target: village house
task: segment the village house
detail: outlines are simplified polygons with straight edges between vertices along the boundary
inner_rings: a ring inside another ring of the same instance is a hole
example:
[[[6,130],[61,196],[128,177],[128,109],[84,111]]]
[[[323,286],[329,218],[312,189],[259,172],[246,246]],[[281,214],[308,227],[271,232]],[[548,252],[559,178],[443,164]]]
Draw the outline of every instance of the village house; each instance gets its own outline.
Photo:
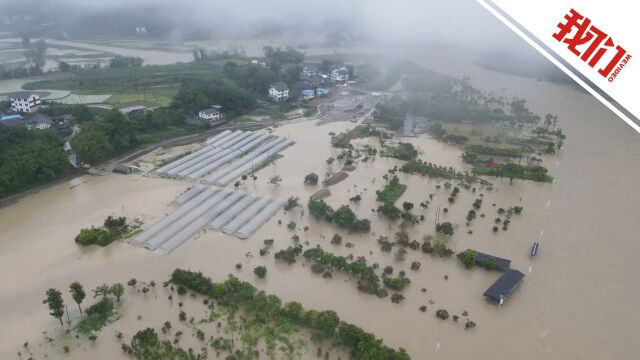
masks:
[[[286,83],[280,81],[271,85],[269,89],[269,97],[270,97],[275,101],[286,101],[289,97],[289,89]]]
[[[300,75],[301,75],[302,78],[309,78],[318,74],[318,68],[314,66],[310,65],[308,66],[304,66]]]
[[[10,100],[11,110],[14,112],[28,113],[32,113],[37,112],[41,103],[40,97],[36,94],[29,92],[24,91],[22,92],[17,92],[6,95]]]
[[[316,96],[324,96],[329,94],[329,89],[325,88],[323,88],[319,87],[315,89],[316,93]]]
[[[301,93],[301,98],[305,100],[309,100],[314,98],[315,96],[315,91],[312,89],[303,89]]]
[[[224,113],[222,111],[222,106],[218,105],[213,105],[206,109],[200,111],[198,114],[199,119],[211,126],[218,125],[225,122],[226,120]]]
[[[263,68],[266,68],[267,66],[266,62],[255,59],[254,59],[249,62],[253,65],[259,66]]]
[[[346,84],[349,79],[349,74],[347,68],[343,66],[341,66],[341,67],[333,69],[330,74],[330,79],[332,83],[341,84]]]
[[[24,120],[22,116],[18,114],[12,114],[10,115],[1,115],[0,118],[0,123],[1,125],[12,126],[23,126],[24,124]]]
[[[313,75],[304,80],[313,86],[317,87],[326,83],[327,83],[327,77],[325,74],[324,76],[319,74],[315,75]]]
[[[25,125],[28,129],[32,130],[39,129],[37,130],[50,129],[53,125],[53,121],[51,117],[47,115],[38,113],[33,116],[26,121]]]

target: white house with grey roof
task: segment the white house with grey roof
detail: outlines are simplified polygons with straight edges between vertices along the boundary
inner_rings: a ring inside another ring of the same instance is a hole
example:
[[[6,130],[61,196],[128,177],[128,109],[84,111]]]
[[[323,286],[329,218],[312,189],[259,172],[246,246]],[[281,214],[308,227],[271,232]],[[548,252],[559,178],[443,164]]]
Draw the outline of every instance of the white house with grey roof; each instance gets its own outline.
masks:
[[[37,112],[41,103],[40,97],[36,94],[29,92],[24,91],[22,92],[17,92],[6,95],[10,100],[11,109],[13,112],[28,113],[32,113]]]
[[[225,121],[225,116],[222,110],[222,106],[218,105],[214,105],[206,109],[199,111],[198,116],[201,120],[207,122],[212,126],[219,124]]]
[[[289,97],[289,88],[286,83],[280,81],[272,84],[269,89],[269,97],[270,97],[275,101],[286,101]]]
[[[330,74],[330,78],[331,82],[336,83],[346,83],[349,79],[349,73],[346,67],[342,66],[343,67],[336,68],[332,70]]]

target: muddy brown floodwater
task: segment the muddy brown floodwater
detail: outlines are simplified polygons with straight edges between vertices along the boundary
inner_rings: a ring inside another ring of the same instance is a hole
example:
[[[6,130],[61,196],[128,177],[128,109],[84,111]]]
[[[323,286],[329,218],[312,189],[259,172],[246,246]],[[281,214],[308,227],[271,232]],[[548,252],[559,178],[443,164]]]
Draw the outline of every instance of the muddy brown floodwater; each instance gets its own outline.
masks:
[[[325,200],[334,207],[348,203],[348,197],[362,193],[363,199],[356,209],[359,216],[374,220],[371,235],[349,235],[328,224],[311,219],[299,209],[279,213],[249,239],[241,240],[216,232],[204,232],[164,257],[120,241],[103,248],[81,249],[72,241],[80,228],[99,224],[110,214],[141,218],[147,225],[173,210],[169,203],[192,183],[135,175],[86,176],[39,191],[0,211],[0,322],[3,334],[0,344],[0,358],[13,358],[26,340],[37,354],[49,353],[49,358],[64,357],[59,343],[47,344],[41,331],[62,337],[60,328],[41,302],[48,287],[62,288],[66,303],[73,304],[66,290],[70,281],[81,281],[87,288],[132,278],[160,283],[177,267],[196,269],[221,282],[230,272],[283,299],[300,301],[307,308],[336,310],[340,317],[380,336],[391,347],[405,347],[414,359],[461,359],[482,354],[481,358],[514,359],[638,359],[640,350],[635,329],[640,319],[635,307],[640,297],[640,282],[636,281],[640,226],[640,192],[633,189],[640,177],[640,136],[590,96],[572,88],[491,72],[430,52],[412,57],[438,71],[456,76],[469,75],[475,87],[526,99],[532,112],[556,114],[568,138],[562,152],[543,161],[555,178],[554,185],[493,179],[495,190],[462,191],[454,205],[447,205],[448,191],[434,189],[438,181],[402,174],[398,178],[409,188],[399,201],[421,202],[436,193],[429,210],[422,212],[427,220],[409,231],[413,240],[434,232],[434,210],[438,203],[451,209],[440,217],[459,225],[451,242],[457,251],[473,248],[513,260],[511,266],[527,274],[523,284],[501,308],[484,300],[481,294],[500,274],[479,269],[465,270],[455,258],[443,260],[410,250],[405,261],[396,262],[392,253],[381,253],[375,239],[380,235],[392,236],[398,229],[370,211],[377,206],[374,192],[383,186],[382,174],[400,161],[378,158],[372,163],[360,164],[347,179],[331,187],[332,196]],[[323,176],[327,171],[326,159],[339,153],[329,145],[329,132],[344,132],[355,124],[343,122],[317,126],[309,121],[276,128],[275,133],[296,140],[296,144],[282,152],[284,157],[258,172],[255,184],[250,180],[240,189],[260,194],[285,197],[298,196],[305,202],[319,187],[301,185],[306,174],[313,171]],[[399,305],[357,291],[355,281],[336,272],[331,280],[310,273],[310,264],[300,260],[291,266],[274,261],[273,254],[258,256],[264,238],[274,238],[274,251],[291,245],[293,235],[298,233],[306,247],[320,244],[335,254],[365,256],[370,264],[392,265],[396,271],[405,270],[412,283],[404,292],[406,300]],[[71,355],[75,358],[111,359],[124,357],[116,342],[108,339],[117,330],[129,337],[144,326],[160,327],[165,320],[177,318],[176,310],[170,315],[161,307],[146,307],[127,299],[123,312],[145,314],[139,322],[124,318],[106,327],[94,345],[72,343]],[[465,169],[459,149],[436,142],[425,135],[409,140],[418,147],[424,160]],[[524,206],[523,214],[514,216],[509,231],[491,232],[497,207]],[[462,323],[438,320],[433,314],[441,307],[456,315],[466,310],[479,327],[466,332]],[[467,234],[464,216],[480,193],[485,194],[480,216],[472,224],[473,235]],[[250,269],[263,263],[270,270],[265,280],[257,280]],[[530,263],[527,252],[535,239],[542,245],[534,263]],[[284,179],[278,189],[266,183],[275,173]],[[330,237],[337,232],[343,234],[342,246],[330,245]],[[423,264],[418,272],[408,269],[415,259]],[[297,221],[297,231],[287,230],[286,224]],[[237,262],[245,264],[240,272],[234,268]],[[316,358],[309,351],[303,358]],[[426,304],[426,314],[417,309]],[[441,347],[436,355],[436,339]],[[343,246],[351,241],[353,248]]]

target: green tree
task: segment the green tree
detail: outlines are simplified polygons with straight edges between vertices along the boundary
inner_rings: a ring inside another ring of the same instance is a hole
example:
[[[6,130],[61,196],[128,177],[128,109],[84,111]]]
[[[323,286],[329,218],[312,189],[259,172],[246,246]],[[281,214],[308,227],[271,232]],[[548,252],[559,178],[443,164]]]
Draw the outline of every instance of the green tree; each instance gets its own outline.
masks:
[[[85,298],[86,294],[82,285],[78,282],[74,282],[70,284],[70,292],[72,295],[73,300],[77,303],[78,307],[79,307],[80,313],[82,316],[82,311],[81,304]]]
[[[448,222],[443,222],[445,223],[440,223],[436,224],[436,232],[444,235],[451,236],[454,234],[454,229],[452,223]]]
[[[264,266],[258,266],[254,268],[254,274],[260,278],[264,278],[266,276],[267,272],[267,268]]]
[[[100,285],[93,290],[94,294],[94,298],[101,296],[104,298],[111,294],[111,288],[110,286],[106,284],[101,284],[103,285]]]
[[[50,315],[56,318],[60,321],[61,326],[63,326],[62,318],[64,314],[64,305],[61,292],[58,290],[53,288],[49,288],[46,293],[46,299],[42,302],[47,304],[50,311]]]
[[[91,130],[87,131],[83,131],[70,142],[73,149],[79,157],[82,162],[93,164],[101,162],[107,159],[113,155],[113,148],[105,134],[95,130]]]
[[[273,185],[277,188],[280,184],[282,182],[282,178],[279,175],[275,175],[269,179],[269,183]]]
[[[124,293],[124,286],[120,283],[115,283],[109,288],[109,292],[115,297],[118,302],[119,302],[121,297]]]
[[[333,218],[334,222],[339,226],[348,229],[352,228],[357,220],[357,218],[349,206],[343,205],[335,211]]]
[[[86,105],[83,105],[79,104],[77,105],[73,105],[71,113],[76,123],[80,124],[83,123],[90,122],[95,120],[95,116],[93,114]]]

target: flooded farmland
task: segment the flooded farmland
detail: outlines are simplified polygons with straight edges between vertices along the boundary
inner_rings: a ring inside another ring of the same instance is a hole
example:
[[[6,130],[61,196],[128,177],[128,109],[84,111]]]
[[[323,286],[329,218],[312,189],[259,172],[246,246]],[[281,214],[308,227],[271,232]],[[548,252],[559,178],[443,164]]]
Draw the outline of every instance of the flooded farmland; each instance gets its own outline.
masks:
[[[7,330],[0,344],[0,358],[13,358],[27,340],[37,358],[63,358],[59,345],[47,343],[42,333],[64,336],[41,302],[47,287],[65,288],[76,279],[90,289],[104,282],[124,282],[132,277],[162,283],[177,266],[200,271],[220,282],[230,273],[286,300],[299,300],[306,308],[334,310],[344,319],[380,336],[390,347],[404,347],[414,359],[461,359],[475,353],[494,358],[543,359],[632,359],[640,357],[634,329],[640,318],[634,308],[640,295],[640,285],[635,278],[635,257],[640,251],[639,193],[632,190],[640,175],[640,144],[635,133],[593,98],[573,88],[483,70],[465,62],[451,61],[452,54],[436,56],[412,54],[413,59],[438,71],[458,77],[469,74],[474,87],[526,99],[530,109],[538,114],[555,113],[569,138],[560,153],[546,158],[544,164],[555,178],[553,185],[493,178],[494,190],[462,191],[453,206],[447,203],[448,192],[435,186],[445,182],[399,173],[398,178],[409,187],[398,201],[420,202],[435,194],[428,211],[415,210],[427,220],[408,230],[412,240],[433,233],[436,205],[450,208],[441,218],[458,225],[452,243],[456,251],[472,248],[512,260],[512,266],[528,276],[502,308],[484,300],[482,294],[498,275],[481,269],[467,270],[454,258],[442,259],[411,250],[404,261],[395,261],[393,254],[380,252],[376,239],[379,235],[393,237],[398,228],[370,210],[376,208],[375,194],[384,184],[382,176],[401,161],[385,158],[359,164],[346,180],[330,187],[331,196],[324,200],[335,208],[349,203],[349,198],[360,193],[363,199],[354,209],[358,216],[373,220],[370,235],[350,235],[332,225],[313,219],[301,208],[279,213],[246,241],[214,231],[203,232],[164,257],[120,240],[105,248],[80,249],[73,241],[80,228],[100,224],[108,214],[140,219],[148,226],[173,210],[170,202],[194,183],[139,175],[83,176],[23,198],[17,203],[0,209],[0,321]],[[338,133],[356,126],[346,121],[319,125],[309,120],[276,128],[273,134],[294,140],[296,144],[282,151],[283,157],[256,173],[258,180],[245,182],[238,190],[275,197],[299,196],[303,204],[319,187],[303,185],[304,175],[314,171],[322,176],[329,170],[326,159],[339,153],[329,143],[329,132]],[[318,244],[338,255],[365,256],[369,264],[392,265],[396,271],[405,270],[412,283],[404,292],[406,299],[401,305],[359,292],[353,279],[336,272],[330,280],[311,273],[309,261],[299,261],[291,266],[275,261],[272,254],[262,257],[257,254],[264,239],[274,238],[274,250],[290,247],[295,233],[307,249]],[[71,358],[115,359],[123,355],[112,335],[117,330],[129,336],[145,326],[157,326],[178,312],[163,305],[144,306],[144,301],[132,296],[123,305],[124,317],[105,328],[95,344],[72,344]],[[424,135],[406,140],[418,147],[420,159],[465,170],[460,150]],[[523,214],[513,217],[509,231],[491,232],[497,207],[524,206]],[[441,307],[458,314],[467,311],[478,327],[466,332],[463,325],[437,319],[433,313]],[[488,216],[474,220],[468,235],[464,215],[480,192],[484,194],[481,212]],[[256,279],[250,268],[265,264],[270,271],[265,279]],[[527,255],[533,240],[540,240],[541,249],[534,263]],[[331,245],[330,238],[337,232],[354,247]],[[280,187],[268,184],[269,176],[282,176]],[[409,269],[413,260],[423,264],[418,272]],[[285,225],[291,221],[298,223],[293,232]],[[309,349],[302,358],[317,358]],[[427,305],[426,314],[417,309]]]

